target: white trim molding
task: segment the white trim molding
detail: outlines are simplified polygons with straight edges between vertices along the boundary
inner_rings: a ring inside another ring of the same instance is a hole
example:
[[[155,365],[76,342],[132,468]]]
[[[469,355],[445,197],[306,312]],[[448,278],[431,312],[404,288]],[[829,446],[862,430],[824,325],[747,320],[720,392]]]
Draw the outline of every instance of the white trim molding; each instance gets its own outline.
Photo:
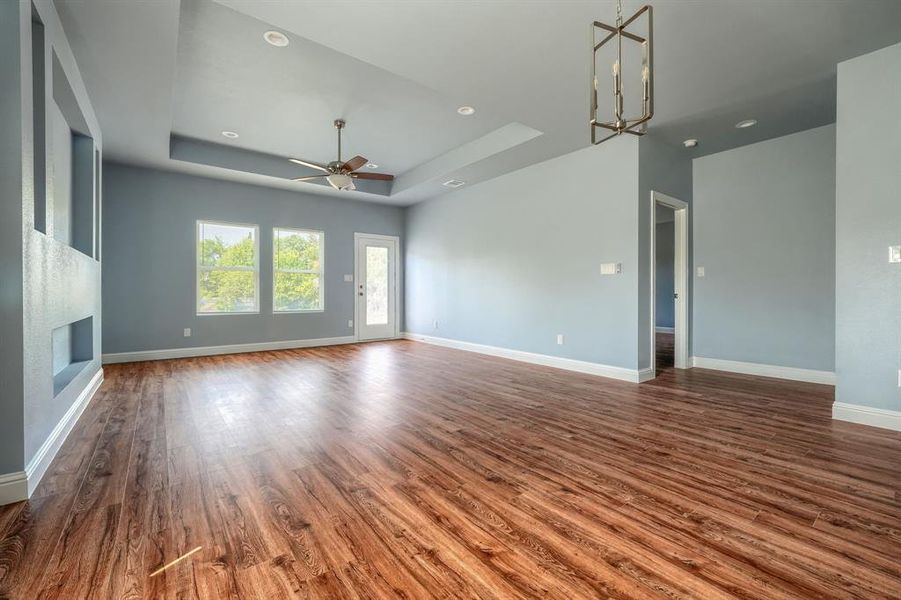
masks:
[[[311,339],[237,344],[213,346],[191,347],[104,354],[102,356],[102,364],[108,364],[205,356],[277,350],[282,350],[348,344],[356,342],[353,336],[344,336],[328,338],[315,338]]]
[[[746,362],[701,357],[693,356],[691,360],[691,366],[700,368],[782,379],[829,385],[835,386],[835,372],[814,370]]]
[[[27,500],[34,491],[69,434],[103,382],[103,369],[98,369],[41,446],[26,466],[24,471],[0,475],[0,506],[16,502]]]
[[[656,333],[668,333],[672,334],[676,332],[674,327],[656,326],[655,329]]]
[[[642,371],[590,362],[505,348],[413,333],[405,332],[401,336],[406,339],[461,350],[523,362],[551,367],[636,383],[653,377],[647,377],[653,370],[647,369]]]
[[[23,471],[0,475],[0,506],[22,501],[28,499],[28,487],[27,474]]]
[[[877,427],[888,429],[896,431],[901,431],[901,411],[890,410],[858,405],[837,402],[833,403],[832,416],[833,419]]]
[[[98,390],[104,379],[103,369],[101,367],[91,378],[88,383],[57,424],[44,442],[26,466],[25,471],[27,478],[27,497],[31,496],[53,459],[82,414]]]
[[[656,368],[646,368],[638,371],[638,382],[641,383],[651,380],[655,379],[656,375]]]

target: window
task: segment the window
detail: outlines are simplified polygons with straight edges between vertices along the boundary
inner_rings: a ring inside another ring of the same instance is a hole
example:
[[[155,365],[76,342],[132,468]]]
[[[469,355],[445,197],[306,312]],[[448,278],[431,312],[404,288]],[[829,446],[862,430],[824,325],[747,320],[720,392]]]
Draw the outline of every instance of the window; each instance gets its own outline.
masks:
[[[273,233],[273,312],[306,312],[323,310],[323,270],[324,236],[322,232],[316,231],[279,228],[274,228]]]
[[[255,313],[259,311],[259,250],[257,226],[197,221],[197,313],[204,314]]]

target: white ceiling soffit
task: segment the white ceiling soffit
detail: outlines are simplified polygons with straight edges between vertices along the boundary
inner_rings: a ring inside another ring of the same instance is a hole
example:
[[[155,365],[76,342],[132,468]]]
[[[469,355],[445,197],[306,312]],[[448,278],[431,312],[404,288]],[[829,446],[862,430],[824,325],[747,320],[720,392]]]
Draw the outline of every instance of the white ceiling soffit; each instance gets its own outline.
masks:
[[[616,13],[613,0],[506,1],[364,0],[285,2],[246,0],[156,0],[152,2],[120,2],[116,0],[56,0],[104,132],[106,154],[116,160],[325,194],[337,193],[326,186],[296,184],[280,177],[169,158],[170,134],[273,156],[294,155],[323,163],[335,157],[333,118],[346,117],[345,157],[362,154],[399,177],[390,196],[359,191],[354,198],[404,204],[450,190],[439,183],[454,178],[472,184],[588,145],[589,24],[595,19],[611,21]],[[656,113],[648,134],[675,145],[692,136],[701,142],[687,154],[696,156],[834,121],[834,67],[840,61],[901,41],[901,3],[897,0],[656,0],[655,7]],[[487,155],[484,140],[504,136],[509,126],[523,133],[520,143]],[[292,42],[285,48],[270,47],[261,37],[268,28],[284,32]],[[736,131],[735,121],[756,117],[759,126]],[[460,117],[454,110],[463,104],[477,107],[474,117]],[[232,142],[219,135],[227,128],[242,135]],[[641,3],[624,0],[624,12],[631,14]],[[445,169],[453,169],[434,179],[425,175]],[[470,160],[458,157],[468,149]]]

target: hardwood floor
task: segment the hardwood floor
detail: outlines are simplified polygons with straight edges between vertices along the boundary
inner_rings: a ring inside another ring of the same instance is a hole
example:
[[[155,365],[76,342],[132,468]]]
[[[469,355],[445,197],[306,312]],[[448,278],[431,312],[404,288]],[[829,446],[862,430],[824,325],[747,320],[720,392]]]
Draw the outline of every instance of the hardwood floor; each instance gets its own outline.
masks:
[[[665,370],[674,368],[674,347],[675,335],[672,333],[665,333],[655,332],[656,342],[656,346],[655,350],[656,354],[655,366],[658,374]]]
[[[830,420],[832,388],[707,371],[665,369],[655,381],[637,385],[404,341],[106,366],[106,380],[29,502],[0,508],[0,598],[331,598],[412,597],[695,598],[901,598],[901,434]],[[195,550],[154,577],[153,572]]]

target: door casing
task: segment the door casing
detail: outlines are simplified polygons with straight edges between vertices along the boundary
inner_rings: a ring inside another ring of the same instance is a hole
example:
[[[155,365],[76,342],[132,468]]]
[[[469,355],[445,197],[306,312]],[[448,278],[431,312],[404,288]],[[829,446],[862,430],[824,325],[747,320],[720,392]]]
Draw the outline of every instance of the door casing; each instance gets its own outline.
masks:
[[[689,205],[685,202],[656,191],[650,191],[650,326],[650,347],[651,367],[654,378],[656,374],[656,225],[655,212],[658,204],[672,208],[675,216],[674,233],[674,290],[678,297],[675,303],[675,326],[674,367],[680,369],[690,368],[688,352],[689,333],[688,320],[690,300],[689,294],[688,217]]]
[[[354,232],[354,283],[353,287],[354,303],[354,337],[357,342],[374,341],[384,339],[396,339],[400,337],[400,325],[401,303],[400,292],[401,288],[400,281],[400,255],[401,249],[399,236]],[[360,302],[359,287],[364,280],[365,271],[360,254],[360,242],[364,239],[371,239],[394,243],[393,277],[394,281],[394,315],[393,330],[389,336],[385,337],[369,339],[361,339],[363,309]]]

